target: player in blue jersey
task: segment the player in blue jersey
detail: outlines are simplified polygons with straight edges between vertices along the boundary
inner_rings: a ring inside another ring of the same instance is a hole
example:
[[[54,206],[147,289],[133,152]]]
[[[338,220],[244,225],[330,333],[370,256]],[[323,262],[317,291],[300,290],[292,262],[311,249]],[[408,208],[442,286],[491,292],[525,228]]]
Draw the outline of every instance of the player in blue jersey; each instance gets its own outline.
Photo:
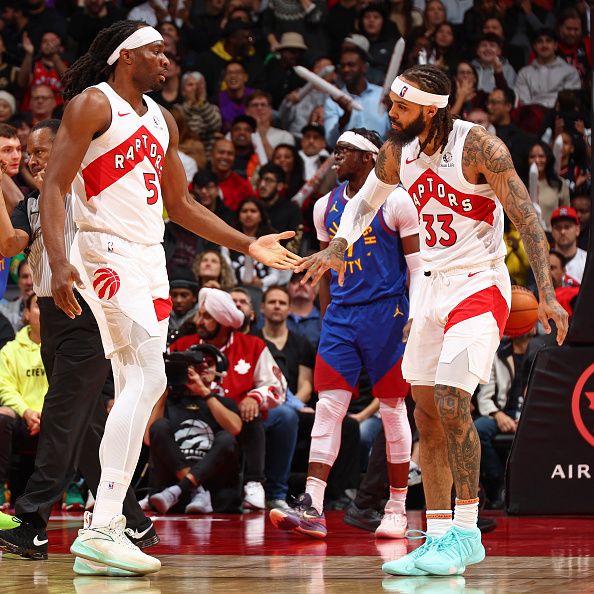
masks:
[[[291,509],[272,509],[269,515],[275,527],[322,539],[327,533],[323,509],[323,501],[327,478],[340,448],[341,424],[364,365],[373,385],[373,395],[380,400],[380,412],[385,431],[390,487],[390,495],[382,522],[376,531],[376,536],[386,538],[403,538],[407,527],[405,508],[411,445],[411,432],[404,401],[409,388],[401,374],[400,365],[409,324],[409,304],[406,294],[408,270],[411,274],[411,297],[421,268],[419,252],[418,215],[405,190],[399,187],[391,195],[361,237],[347,252],[342,273],[327,273],[320,289],[320,303],[325,313],[314,375],[315,388],[319,395],[312,435],[306,490]],[[342,133],[335,146],[336,170],[340,185],[315,203],[314,220],[322,249],[327,246],[338,228],[345,205],[359,190],[372,169],[382,143],[376,132],[358,128]]]

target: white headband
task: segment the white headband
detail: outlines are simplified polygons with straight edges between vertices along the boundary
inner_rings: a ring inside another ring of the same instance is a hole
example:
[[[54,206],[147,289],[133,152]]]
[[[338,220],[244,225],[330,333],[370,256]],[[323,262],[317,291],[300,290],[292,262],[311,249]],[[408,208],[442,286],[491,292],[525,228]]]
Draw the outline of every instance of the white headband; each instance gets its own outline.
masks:
[[[442,95],[430,93],[421,90],[404,81],[397,76],[391,86],[391,90],[397,95],[402,98],[416,104],[426,106],[434,105],[439,108],[443,108],[448,105],[449,95]]]
[[[338,138],[337,143],[342,142],[348,143],[362,150],[367,152],[371,152],[375,158],[379,152],[379,148],[363,136],[352,131],[346,131]]]
[[[138,29],[117,46],[107,60],[107,65],[113,65],[119,58],[121,50],[126,49],[131,50],[159,41],[163,41],[163,38],[157,30],[150,26],[146,26]]]

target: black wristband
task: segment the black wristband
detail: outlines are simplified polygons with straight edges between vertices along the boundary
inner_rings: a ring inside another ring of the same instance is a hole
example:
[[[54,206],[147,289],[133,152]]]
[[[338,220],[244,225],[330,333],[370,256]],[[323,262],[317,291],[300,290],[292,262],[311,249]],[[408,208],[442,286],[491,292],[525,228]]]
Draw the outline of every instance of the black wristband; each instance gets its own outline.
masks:
[[[203,398],[204,401],[207,401],[211,399],[216,397],[216,396],[212,391],[210,394],[204,397]]]

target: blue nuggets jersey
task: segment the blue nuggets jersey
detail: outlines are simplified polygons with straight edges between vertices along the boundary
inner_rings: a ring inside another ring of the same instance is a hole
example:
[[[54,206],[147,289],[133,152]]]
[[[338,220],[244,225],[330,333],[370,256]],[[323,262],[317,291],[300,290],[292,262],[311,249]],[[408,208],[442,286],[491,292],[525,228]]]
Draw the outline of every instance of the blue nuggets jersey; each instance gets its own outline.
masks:
[[[406,291],[407,269],[399,234],[388,227],[384,218],[384,206],[382,206],[376,216],[360,238],[348,250],[345,255],[346,269],[344,286],[340,287],[338,283],[338,274],[331,270],[331,297],[333,303],[354,305],[367,303],[383,298],[401,295]],[[344,182],[330,193],[324,219],[324,227],[332,238],[338,229],[342,214],[348,201],[344,194],[348,182]]]

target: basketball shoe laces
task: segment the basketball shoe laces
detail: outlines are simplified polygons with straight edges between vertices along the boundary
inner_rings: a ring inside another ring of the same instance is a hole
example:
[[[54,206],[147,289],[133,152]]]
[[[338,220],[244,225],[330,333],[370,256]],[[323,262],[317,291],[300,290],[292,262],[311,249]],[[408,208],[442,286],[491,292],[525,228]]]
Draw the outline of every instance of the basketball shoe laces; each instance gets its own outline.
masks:
[[[405,532],[405,538],[412,541],[423,539],[426,539],[424,543],[416,549],[410,553],[415,559],[422,555],[426,553],[434,547],[439,539],[435,537],[431,536],[427,533],[421,530],[416,530],[412,529]]]
[[[464,560],[469,553],[463,543],[462,539],[456,530],[450,530],[441,538],[437,540],[436,547],[436,552],[445,552],[448,557],[453,558],[455,554],[459,555],[460,559]]]

